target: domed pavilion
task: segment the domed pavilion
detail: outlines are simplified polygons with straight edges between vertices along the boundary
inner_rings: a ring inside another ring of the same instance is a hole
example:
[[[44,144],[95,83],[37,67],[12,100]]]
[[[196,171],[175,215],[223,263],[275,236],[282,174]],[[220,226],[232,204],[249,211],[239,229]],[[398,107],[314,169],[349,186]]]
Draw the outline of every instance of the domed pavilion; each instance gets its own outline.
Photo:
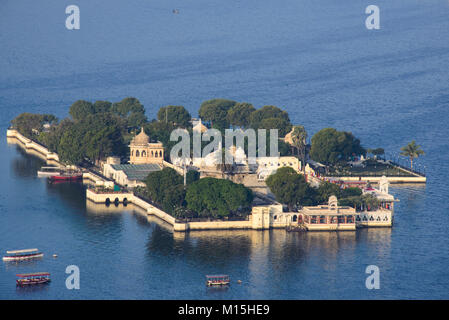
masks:
[[[141,164],[158,163],[162,163],[164,158],[164,148],[162,142],[150,143],[150,137],[146,134],[142,128],[140,133],[133,138],[129,145],[130,149],[130,164]]]

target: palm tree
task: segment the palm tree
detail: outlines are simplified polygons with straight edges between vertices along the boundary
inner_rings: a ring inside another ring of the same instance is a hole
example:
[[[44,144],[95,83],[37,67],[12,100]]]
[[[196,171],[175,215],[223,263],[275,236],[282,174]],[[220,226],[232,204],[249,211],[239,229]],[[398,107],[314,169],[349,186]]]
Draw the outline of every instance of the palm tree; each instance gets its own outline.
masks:
[[[401,148],[402,152],[400,154],[404,156],[409,157],[411,165],[411,169],[413,169],[413,160],[421,155],[423,155],[425,154],[423,150],[422,151],[421,146],[416,144],[415,140],[412,140],[410,143],[405,146]]]
[[[305,162],[306,142],[307,137],[307,133],[305,129],[302,125],[297,125],[299,126],[294,126],[291,136],[292,142],[293,142],[293,146],[297,149],[298,155],[300,158],[302,162],[302,166],[304,169]]]

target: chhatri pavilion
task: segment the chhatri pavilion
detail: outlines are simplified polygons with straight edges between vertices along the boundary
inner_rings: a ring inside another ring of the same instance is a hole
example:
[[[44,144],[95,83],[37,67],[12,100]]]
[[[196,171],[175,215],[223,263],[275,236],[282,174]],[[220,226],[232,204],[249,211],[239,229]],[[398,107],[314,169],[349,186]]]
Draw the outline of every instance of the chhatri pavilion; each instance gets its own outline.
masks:
[[[162,142],[150,143],[150,137],[146,134],[142,128],[140,133],[133,138],[129,145],[130,149],[130,164],[143,164],[158,163],[162,164],[164,157],[164,148]]]

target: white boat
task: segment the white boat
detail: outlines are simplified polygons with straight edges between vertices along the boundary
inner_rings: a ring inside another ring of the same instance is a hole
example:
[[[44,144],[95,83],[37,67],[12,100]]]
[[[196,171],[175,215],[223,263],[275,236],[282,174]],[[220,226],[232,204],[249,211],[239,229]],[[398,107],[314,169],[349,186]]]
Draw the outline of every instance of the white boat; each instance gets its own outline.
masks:
[[[15,261],[26,260],[30,259],[43,257],[43,253],[41,252],[37,249],[24,249],[22,250],[16,250],[6,251],[7,255],[3,257],[3,261]]]
[[[48,166],[50,167],[40,167],[42,168],[38,171],[37,172],[37,176],[40,177],[49,177],[57,175],[60,175],[62,171],[61,168],[52,166]]]

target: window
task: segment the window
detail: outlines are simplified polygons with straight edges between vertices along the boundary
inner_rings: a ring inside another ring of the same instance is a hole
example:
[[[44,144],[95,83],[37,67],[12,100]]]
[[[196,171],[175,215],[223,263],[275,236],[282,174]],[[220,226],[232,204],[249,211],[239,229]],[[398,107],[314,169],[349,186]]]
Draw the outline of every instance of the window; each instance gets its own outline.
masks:
[[[136,157],[139,157],[140,155],[139,150],[136,150]]]

